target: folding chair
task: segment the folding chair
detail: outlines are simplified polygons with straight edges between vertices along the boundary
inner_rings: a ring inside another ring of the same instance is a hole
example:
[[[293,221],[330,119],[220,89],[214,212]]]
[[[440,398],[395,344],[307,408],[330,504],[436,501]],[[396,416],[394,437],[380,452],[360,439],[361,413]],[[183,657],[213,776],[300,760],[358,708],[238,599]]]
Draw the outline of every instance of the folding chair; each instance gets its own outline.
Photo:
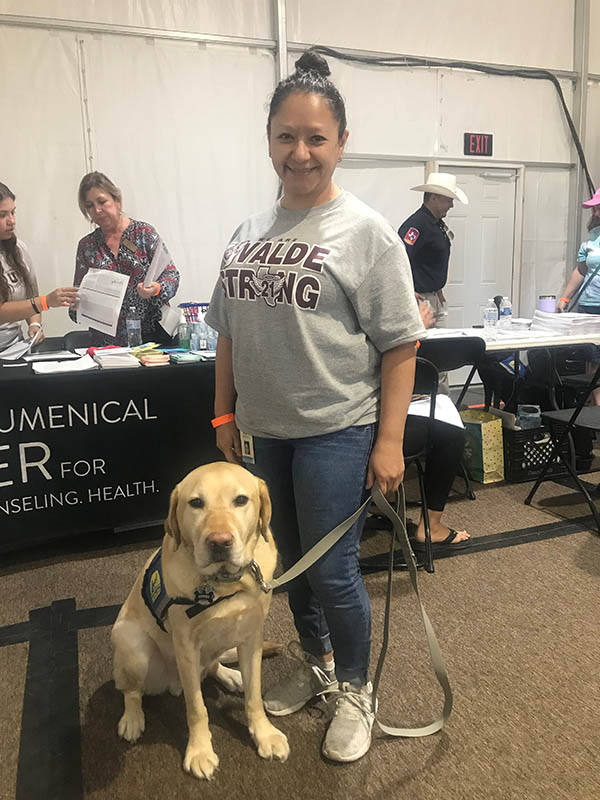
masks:
[[[429,360],[435,365],[439,372],[450,371],[467,366],[472,367],[469,375],[456,402],[457,407],[461,404],[480,363],[485,359],[485,342],[480,336],[456,336],[444,339],[436,337],[430,339],[426,338],[422,340],[419,352],[420,356]]]
[[[554,445],[545,463],[541,473],[525,500],[525,505],[530,505],[533,498],[539,486],[545,478],[550,465],[557,457],[566,468],[574,481],[577,489],[583,494],[589,506],[597,527],[600,537],[600,516],[593,500],[587,489],[578,477],[573,459],[564,455],[562,446],[569,436],[571,454],[573,450],[571,433],[576,427],[591,430],[600,430],[600,406],[584,407],[587,400],[592,391],[597,388],[600,375],[600,365],[590,380],[587,389],[580,394],[578,403],[575,407],[561,410],[542,412],[542,421],[548,423]],[[557,422],[563,426],[562,430],[557,432]]]
[[[485,342],[480,336],[466,337],[457,337],[424,339],[419,350],[419,355],[434,364],[439,372],[447,372],[467,366],[471,366],[471,371],[457,399],[455,406],[459,407],[477,370],[485,358]],[[458,496],[465,496],[472,500],[477,499],[468,474],[462,459],[460,467],[462,477],[465,483],[465,491]]]

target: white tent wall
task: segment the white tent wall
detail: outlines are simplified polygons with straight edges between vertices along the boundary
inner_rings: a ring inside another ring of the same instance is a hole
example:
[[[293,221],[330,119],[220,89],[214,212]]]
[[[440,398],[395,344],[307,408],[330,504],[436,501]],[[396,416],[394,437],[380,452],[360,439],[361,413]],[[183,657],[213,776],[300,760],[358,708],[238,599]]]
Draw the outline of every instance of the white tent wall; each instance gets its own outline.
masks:
[[[600,187],[600,81],[588,81],[588,95],[587,118],[586,151],[590,172],[595,181],[596,187]],[[584,221],[587,225],[587,214]]]
[[[0,0],[0,14],[95,23],[117,26],[129,26],[165,31],[173,31],[253,38],[272,38],[272,26],[273,4],[270,0],[179,0],[167,3],[162,0]]]
[[[474,4],[471,0],[422,0],[416,3],[405,0],[379,0],[366,6],[363,0],[345,0],[340,4],[322,0],[286,0],[289,41],[410,55],[569,70],[573,69],[573,28],[574,0],[505,0],[501,3],[484,0]]]
[[[266,102],[276,83],[277,0],[176,0],[168,5],[159,0],[0,0],[0,101],[17,130],[10,153],[0,161],[0,177],[18,193],[19,235],[30,245],[43,289],[71,282],[76,242],[89,228],[76,207],[76,191],[80,176],[91,168],[105,171],[123,189],[126,212],[154,224],[166,241],[183,276],[177,300],[205,299],[214,285],[221,251],[238,221],[272,202],[278,187],[267,157],[264,131]],[[330,58],[332,73],[347,101],[350,137],[338,181],[382,212],[396,228],[420,201],[408,188],[423,179],[428,163],[470,163],[462,154],[464,130],[494,133],[494,158],[478,159],[485,167],[524,166],[521,248],[521,293],[513,298],[520,314],[532,313],[537,293],[559,291],[573,262],[575,242],[568,241],[569,194],[576,156],[554,88],[547,82],[494,76],[443,67],[390,69],[356,65]],[[304,44],[317,43],[375,53],[383,52],[547,68],[558,72],[568,106],[573,106],[574,21],[576,8],[587,0],[508,0],[500,5],[484,0],[476,6],[466,0],[426,0],[418,5],[404,0],[379,0],[369,8],[366,25],[364,2],[346,0],[342,7],[330,0],[285,0],[290,66]],[[600,181],[599,137],[600,83],[590,81],[586,148],[593,178]],[[58,334],[73,326],[63,311],[46,315],[48,334]],[[600,72],[600,57],[591,44],[590,73]],[[590,19],[600,24],[600,0],[591,0]]]
[[[524,316],[533,313],[539,294],[555,294],[559,296],[565,282],[565,271],[570,273],[575,263],[576,250],[572,253],[567,246],[567,223],[569,211],[569,173],[565,170],[540,169],[528,168],[525,172],[523,199],[523,223],[522,256],[520,288],[521,312]]]
[[[598,32],[600,32],[600,0],[590,0],[590,19],[589,30],[597,35],[590,39],[589,66],[589,72],[600,76],[600,51],[598,50],[597,43]]]
[[[0,102],[3,109],[2,135],[3,143],[0,173],[0,180],[8,185],[17,196],[17,234],[30,248],[41,292],[50,291],[57,286],[72,284],[76,241],[90,229],[76,209],[76,187],[86,168],[81,113],[77,45],[74,35],[63,32],[0,27],[0,74],[4,77],[0,86]],[[47,336],[73,327],[65,310],[61,309],[45,315],[44,323]]]

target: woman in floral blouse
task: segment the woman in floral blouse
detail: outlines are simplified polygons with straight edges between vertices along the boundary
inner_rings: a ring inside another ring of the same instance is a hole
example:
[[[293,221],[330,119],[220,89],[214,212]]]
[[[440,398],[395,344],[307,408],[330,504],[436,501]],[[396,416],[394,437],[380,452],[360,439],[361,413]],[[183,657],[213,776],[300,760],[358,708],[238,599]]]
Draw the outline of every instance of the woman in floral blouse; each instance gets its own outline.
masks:
[[[78,287],[89,269],[109,269],[129,276],[129,282],[121,308],[115,338],[92,329],[92,344],[99,346],[110,344],[127,345],[126,317],[130,307],[134,305],[142,319],[142,341],[156,340],[159,335],[158,326],[163,306],[175,295],[179,284],[179,272],[171,261],[154,282],[145,288],[144,281],[160,238],[156,230],[148,223],[131,219],[122,212],[122,194],[112,181],[100,172],[92,172],[84,176],[79,186],[78,197],[79,206],[85,217],[97,225],[97,229],[80,240],[77,250],[74,283]],[[74,308],[70,313],[72,318],[76,320]]]

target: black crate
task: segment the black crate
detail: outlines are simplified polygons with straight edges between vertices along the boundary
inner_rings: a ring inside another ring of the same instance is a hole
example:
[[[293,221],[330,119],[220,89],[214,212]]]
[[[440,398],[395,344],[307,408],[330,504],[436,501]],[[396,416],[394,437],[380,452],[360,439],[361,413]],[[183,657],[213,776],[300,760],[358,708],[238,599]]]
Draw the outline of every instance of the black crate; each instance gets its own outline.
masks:
[[[540,474],[545,463],[553,448],[553,443],[547,425],[531,429],[519,430],[503,429],[503,436],[505,481],[513,482],[535,480]],[[564,474],[568,471],[556,456],[546,473],[547,476],[555,476]],[[565,457],[569,458],[569,444],[568,439],[561,444],[561,452]]]

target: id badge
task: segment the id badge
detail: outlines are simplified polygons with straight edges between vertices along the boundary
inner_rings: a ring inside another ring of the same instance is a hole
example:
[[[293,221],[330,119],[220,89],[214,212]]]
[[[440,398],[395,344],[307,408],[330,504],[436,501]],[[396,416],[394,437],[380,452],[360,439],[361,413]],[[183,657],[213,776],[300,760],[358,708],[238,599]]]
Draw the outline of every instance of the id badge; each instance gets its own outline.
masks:
[[[253,440],[253,436],[240,431],[240,436],[242,460],[244,463],[255,464],[255,460]]]

